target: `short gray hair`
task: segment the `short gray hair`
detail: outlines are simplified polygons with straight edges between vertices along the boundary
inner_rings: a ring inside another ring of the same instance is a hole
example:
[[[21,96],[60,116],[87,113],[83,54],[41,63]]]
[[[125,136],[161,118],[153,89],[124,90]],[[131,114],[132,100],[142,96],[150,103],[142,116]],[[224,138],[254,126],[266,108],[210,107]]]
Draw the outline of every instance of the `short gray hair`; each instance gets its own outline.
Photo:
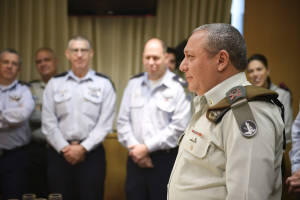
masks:
[[[18,63],[20,68],[22,63],[22,62],[20,54],[14,49],[8,48],[3,50],[0,52],[0,60],[2,60],[2,57],[4,53],[9,53],[14,54],[18,56]]]
[[[91,49],[92,49],[91,43],[90,42],[86,37],[79,35],[77,36],[75,36],[71,38],[68,42],[67,50],[68,49],[69,49],[71,45],[72,42],[75,41],[79,41],[77,40],[82,41],[86,41],[88,44],[88,48]]]
[[[207,52],[213,55],[217,54],[219,51],[224,50],[228,52],[230,60],[234,67],[240,71],[244,71],[247,66],[247,50],[245,41],[243,37],[238,30],[229,24],[219,23],[213,24],[206,24],[199,27],[195,29],[192,33],[200,31],[207,31],[206,44],[205,48]]]

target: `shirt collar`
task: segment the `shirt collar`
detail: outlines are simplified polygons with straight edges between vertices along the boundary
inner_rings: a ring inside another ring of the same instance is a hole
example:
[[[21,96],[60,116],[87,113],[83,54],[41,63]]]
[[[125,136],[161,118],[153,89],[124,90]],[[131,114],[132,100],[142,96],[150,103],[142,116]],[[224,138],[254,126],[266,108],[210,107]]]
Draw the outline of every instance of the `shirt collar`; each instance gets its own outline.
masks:
[[[207,102],[210,107],[215,105],[220,101],[226,96],[226,92],[230,90],[232,88],[238,85],[247,86],[245,85],[250,85],[250,84],[247,80],[246,76],[244,72],[240,72],[230,77],[217,85],[204,94],[205,98],[206,98]]]
[[[86,75],[82,78],[77,77],[72,70],[69,70],[69,71],[66,77],[67,80],[75,80],[77,82],[82,82],[90,80],[94,81],[94,79],[95,71],[91,69],[90,68]]]
[[[171,87],[171,85],[172,77],[175,76],[174,73],[169,71],[169,69],[166,69],[166,71],[162,78],[161,78],[160,82],[157,87],[165,86],[166,87]],[[142,84],[150,85],[148,77],[148,73],[146,71],[143,76]]]
[[[16,79],[15,81],[13,81],[10,85],[6,86],[4,86],[0,85],[0,90],[4,92],[5,91],[7,91],[13,89],[15,86],[16,88],[16,86],[18,82]]]

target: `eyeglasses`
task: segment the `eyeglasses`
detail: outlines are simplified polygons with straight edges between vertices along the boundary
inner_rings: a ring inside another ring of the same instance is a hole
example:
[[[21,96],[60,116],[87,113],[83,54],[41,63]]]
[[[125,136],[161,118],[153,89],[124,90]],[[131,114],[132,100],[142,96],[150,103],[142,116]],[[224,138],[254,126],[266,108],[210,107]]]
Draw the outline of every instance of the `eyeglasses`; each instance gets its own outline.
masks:
[[[79,54],[77,53],[81,52],[81,54],[86,54],[91,50],[87,48],[80,48],[82,49],[76,48],[74,49],[69,49],[72,55],[73,54]]]

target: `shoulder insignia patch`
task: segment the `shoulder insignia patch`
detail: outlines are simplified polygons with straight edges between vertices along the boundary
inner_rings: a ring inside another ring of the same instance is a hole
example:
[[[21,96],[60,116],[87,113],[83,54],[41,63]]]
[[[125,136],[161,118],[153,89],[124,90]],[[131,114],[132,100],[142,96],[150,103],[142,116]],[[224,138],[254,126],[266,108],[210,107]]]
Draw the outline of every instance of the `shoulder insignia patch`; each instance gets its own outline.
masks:
[[[183,87],[187,87],[188,85],[186,80],[185,80],[181,77],[179,75],[175,75],[173,78],[173,80],[174,80],[180,83]]]
[[[257,132],[257,126],[255,121],[251,120],[245,120],[247,121],[243,121],[240,125],[241,134],[244,136],[249,138],[254,136]]]
[[[245,87],[241,86],[236,86],[231,89],[226,93],[226,97],[230,105],[231,105],[235,102],[239,100],[239,99],[246,98],[246,91]]]
[[[140,73],[131,77],[130,79],[138,78],[144,75],[144,72],[143,72],[141,73]]]
[[[57,75],[54,76],[54,78],[57,78],[65,76],[69,73],[68,72],[64,72],[62,73],[61,73]]]

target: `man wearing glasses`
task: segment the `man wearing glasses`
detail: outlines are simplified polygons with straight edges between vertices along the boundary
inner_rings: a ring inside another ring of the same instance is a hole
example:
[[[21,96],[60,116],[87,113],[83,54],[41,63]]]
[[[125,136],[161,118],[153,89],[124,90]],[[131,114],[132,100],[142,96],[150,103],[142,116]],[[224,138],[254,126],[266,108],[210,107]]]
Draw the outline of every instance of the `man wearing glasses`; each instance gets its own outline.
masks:
[[[42,130],[45,135],[50,146],[48,150],[48,176],[49,188],[51,193],[62,193],[64,200],[101,200],[103,197],[103,191],[105,172],[105,154],[102,143],[107,134],[111,131],[112,127],[115,109],[115,94],[113,86],[109,79],[105,76],[97,73],[88,66],[93,56],[93,51],[89,41],[80,35],[69,40],[66,56],[72,65],[71,70],[56,76],[49,81],[46,87],[43,97],[44,101],[42,113]]]

